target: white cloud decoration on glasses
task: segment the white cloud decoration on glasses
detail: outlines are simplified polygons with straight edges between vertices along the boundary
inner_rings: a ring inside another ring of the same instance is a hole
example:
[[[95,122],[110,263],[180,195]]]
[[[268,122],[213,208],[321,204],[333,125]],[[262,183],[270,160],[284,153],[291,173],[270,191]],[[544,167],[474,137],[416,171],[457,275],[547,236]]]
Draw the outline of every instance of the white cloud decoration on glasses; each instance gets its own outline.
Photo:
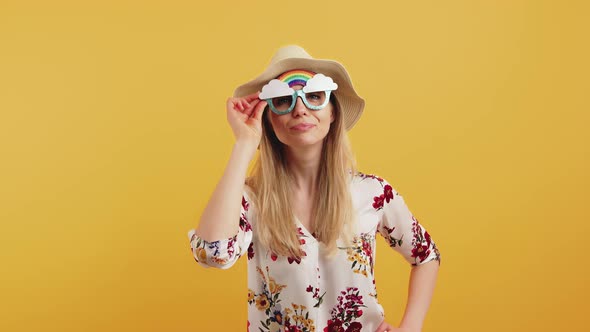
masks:
[[[337,90],[338,86],[333,80],[333,79],[320,73],[318,73],[308,80],[302,90],[306,93],[310,92],[325,91],[331,90],[329,91]]]
[[[269,99],[282,96],[289,96],[294,93],[294,89],[289,87],[288,83],[281,81],[277,79],[273,79],[263,87],[258,99]]]

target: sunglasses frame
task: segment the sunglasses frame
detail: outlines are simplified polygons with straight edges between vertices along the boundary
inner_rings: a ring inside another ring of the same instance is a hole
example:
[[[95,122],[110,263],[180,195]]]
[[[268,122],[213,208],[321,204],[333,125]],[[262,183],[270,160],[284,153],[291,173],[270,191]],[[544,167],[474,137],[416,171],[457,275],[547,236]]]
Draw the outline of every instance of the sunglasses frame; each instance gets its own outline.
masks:
[[[307,92],[308,94],[312,94],[318,92],[326,92],[326,99],[322,105],[310,105],[305,97],[306,93],[302,90],[295,90],[291,96],[292,100],[290,107],[285,111],[280,111],[275,108],[272,102],[272,99],[277,98],[282,98],[290,95],[281,96],[265,99],[265,100],[269,106],[273,113],[280,115],[288,114],[293,110],[297,100],[300,96],[302,100],[306,107],[310,109],[315,111],[323,109],[330,101],[331,90],[325,90],[319,91]]]

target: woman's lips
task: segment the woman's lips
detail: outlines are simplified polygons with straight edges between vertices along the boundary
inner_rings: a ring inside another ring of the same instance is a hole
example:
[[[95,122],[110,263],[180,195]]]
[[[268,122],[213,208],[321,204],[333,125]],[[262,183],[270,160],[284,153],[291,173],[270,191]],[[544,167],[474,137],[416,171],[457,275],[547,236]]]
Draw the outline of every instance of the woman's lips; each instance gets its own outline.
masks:
[[[291,127],[291,129],[299,131],[305,131],[314,127],[315,127],[315,125],[307,123],[302,123],[295,126]]]

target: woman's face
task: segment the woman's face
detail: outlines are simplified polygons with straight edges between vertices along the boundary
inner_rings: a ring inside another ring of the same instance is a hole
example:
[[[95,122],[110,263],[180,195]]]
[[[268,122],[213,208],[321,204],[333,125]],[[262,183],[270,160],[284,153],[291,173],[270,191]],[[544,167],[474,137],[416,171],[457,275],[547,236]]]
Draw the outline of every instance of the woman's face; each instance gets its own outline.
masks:
[[[334,121],[333,106],[331,102],[323,108],[319,110],[311,110],[306,107],[301,98],[297,98],[294,108],[290,113],[279,115],[269,111],[267,112],[274,131],[278,139],[284,144],[291,147],[304,147],[318,144],[322,144],[323,140],[327,135],[329,131],[331,123]],[[301,84],[291,87],[295,90],[299,90],[302,88]]]

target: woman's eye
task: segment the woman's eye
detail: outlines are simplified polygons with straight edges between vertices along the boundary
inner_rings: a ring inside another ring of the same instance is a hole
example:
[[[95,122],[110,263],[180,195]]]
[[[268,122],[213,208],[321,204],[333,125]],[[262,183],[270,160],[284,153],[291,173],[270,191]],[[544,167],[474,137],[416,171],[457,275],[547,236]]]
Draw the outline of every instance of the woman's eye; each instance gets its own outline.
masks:
[[[313,93],[308,95],[310,99],[317,100],[321,98],[319,94],[315,94]]]
[[[276,104],[281,105],[289,103],[290,105],[290,98],[286,97],[279,97]]]

